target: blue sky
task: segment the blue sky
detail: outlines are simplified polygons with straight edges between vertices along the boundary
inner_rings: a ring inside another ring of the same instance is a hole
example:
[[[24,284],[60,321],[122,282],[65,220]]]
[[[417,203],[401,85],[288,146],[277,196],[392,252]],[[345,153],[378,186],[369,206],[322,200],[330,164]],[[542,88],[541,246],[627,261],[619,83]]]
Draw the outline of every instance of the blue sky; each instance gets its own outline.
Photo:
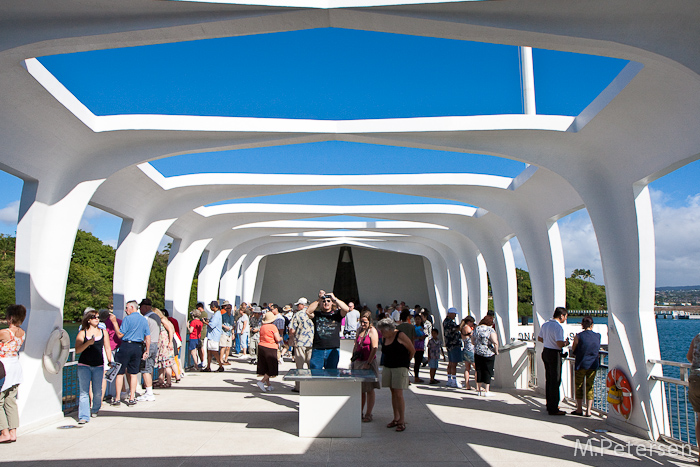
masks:
[[[145,113],[331,119],[341,119],[522,113],[522,107],[517,47],[341,29],[317,29],[89,52],[39,58],[42,63],[95,114]],[[181,156],[152,163],[166,176],[197,172],[370,174],[374,173],[473,172],[513,177],[525,167],[522,163],[487,156],[339,142],[330,142]],[[657,235],[657,286],[700,284],[700,246],[695,247],[700,230],[700,163],[695,162],[651,184]],[[539,114],[576,115],[601,92],[628,62],[622,60],[535,49],[533,53],[537,110]],[[567,271],[578,268],[592,269],[599,284],[603,279],[590,220],[584,209],[560,221]],[[326,190],[321,192],[250,199],[245,202],[265,202],[339,204],[387,204],[437,201],[348,190]],[[21,181],[0,171],[0,233],[15,233]],[[80,226],[115,246],[121,219],[89,207]],[[526,267],[515,239],[516,264]],[[678,228],[677,220],[683,220],[685,228]]]

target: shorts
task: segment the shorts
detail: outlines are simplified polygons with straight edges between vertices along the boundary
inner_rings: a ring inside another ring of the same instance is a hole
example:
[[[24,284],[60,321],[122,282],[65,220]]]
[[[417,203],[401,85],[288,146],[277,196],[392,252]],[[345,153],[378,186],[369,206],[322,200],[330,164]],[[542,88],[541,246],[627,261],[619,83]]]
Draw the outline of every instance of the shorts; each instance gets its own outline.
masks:
[[[115,355],[115,360],[122,365],[117,374],[123,374],[127,373],[135,375],[139,373],[140,362],[143,354],[142,347],[142,343],[130,342],[122,341],[122,342]]]
[[[462,362],[462,349],[459,347],[454,347],[456,348],[448,349],[448,361],[451,363],[458,363]]]
[[[596,370],[579,369],[581,370],[575,370],[575,398],[578,400],[584,400],[584,381],[585,385],[586,400],[589,401],[594,400],[594,391],[593,387],[596,374]]]
[[[465,350],[462,353],[462,361],[466,363],[474,363],[474,352]]]
[[[689,375],[689,383],[688,398],[693,408],[694,412],[700,413],[700,376],[694,375]]]
[[[145,361],[145,368],[141,369],[141,373],[152,374],[154,370],[155,366],[155,361],[157,356],[158,350],[158,343],[151,344],[149,348],[149,352],[148,356]]]
[[[429,359],[428,365],[430,369],[437,369],[439,365],[438,366],[439,359]]]
[[[381,386],[386,388],[397,389],[408,389],[409,385],[408,370],[406,367],[390,368],[384,367],[382,373],[382,381]]]
[[[201,343],[200,339],[196,338],[189,338],[188,345],[189,350],[193,350],[196,349],[201,348]]]
[[[207,350],[210,351],[219,351],[220,345],[219,346],[219,341],[216,341],[209,339],[207,341]]]
[[[221,348],[231,347],[232,345],[232,338],[230,335],[222,334],[222,335],[219,341],[219,344]]]
[[[245,333],[247,334],[240,334],[239,337],[239,341],[241,348],[248,348],[249,340],[249,334]]]

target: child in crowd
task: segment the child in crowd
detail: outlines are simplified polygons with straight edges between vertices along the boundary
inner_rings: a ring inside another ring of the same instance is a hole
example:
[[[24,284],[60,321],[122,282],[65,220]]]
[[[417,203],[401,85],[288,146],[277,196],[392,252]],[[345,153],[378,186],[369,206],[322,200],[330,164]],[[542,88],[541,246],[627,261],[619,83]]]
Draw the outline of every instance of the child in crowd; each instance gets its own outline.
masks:
[[[430,374],[430,379],[429,384],[439,384],[439,381],[435,379],[435,375],[438,367],[438,363],[441,352],[444,359],[445,358],[445,354],[441,344],[438,338],[439,332],[437,329],[433,328],[431,332],[432,338],[428,342],[428,354]]]

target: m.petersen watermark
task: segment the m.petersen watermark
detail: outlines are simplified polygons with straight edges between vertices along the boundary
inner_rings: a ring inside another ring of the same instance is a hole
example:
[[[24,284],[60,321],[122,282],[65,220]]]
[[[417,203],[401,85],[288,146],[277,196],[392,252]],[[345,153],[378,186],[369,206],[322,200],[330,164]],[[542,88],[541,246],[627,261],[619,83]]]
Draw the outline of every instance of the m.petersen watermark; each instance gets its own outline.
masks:
[[[607,438],[595,439],[590,438],[584,444],[577,438],[574,450],[574,456],[603,456],[613,454],[617,456],[626,454],[632,456],[636,456],[640,457],[656,455],[663,456],[693,456],[692,450],[690,445],[659,444],[655,443],[649,444],[635,444],[628,442],[625,444],[613,441]]]

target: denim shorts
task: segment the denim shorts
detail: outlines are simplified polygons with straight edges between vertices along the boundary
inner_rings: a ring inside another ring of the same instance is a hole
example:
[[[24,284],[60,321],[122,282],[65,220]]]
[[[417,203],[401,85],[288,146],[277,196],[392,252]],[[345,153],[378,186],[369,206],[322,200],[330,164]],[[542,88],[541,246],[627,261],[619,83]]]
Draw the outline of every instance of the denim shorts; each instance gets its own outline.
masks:
[[[462,362],[462,350],[459,346],[454,348],[448,350],[448,361],[451,363],[457,363]]]
[[[471,351],[464,350],[462,354],[462,361],[468,363],[474,363],[474,353],[475,352]]]
[[[437,369],[438,367],[438,365],[439,359],[429,359],[428,365],[430,369]]]

